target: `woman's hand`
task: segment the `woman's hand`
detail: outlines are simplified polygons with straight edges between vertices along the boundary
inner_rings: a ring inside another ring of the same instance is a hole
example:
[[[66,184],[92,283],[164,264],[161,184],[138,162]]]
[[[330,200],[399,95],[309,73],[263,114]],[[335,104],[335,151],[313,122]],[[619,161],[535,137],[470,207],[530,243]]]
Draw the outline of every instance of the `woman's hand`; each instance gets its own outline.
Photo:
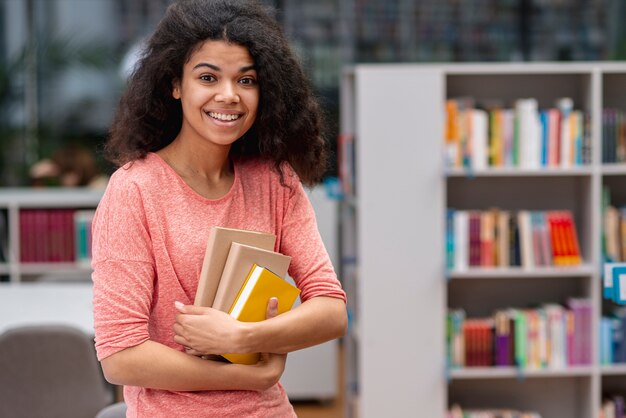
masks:
[[[185,347],[188,354],[197,355],[214,354],[218,353],[235,352],[236,343],[229,342],[229,339],[237,339],[238,327],[243,324],[223,312],[210,308],[205,308],[175,303],[179,312],[174,327],[175,335],[174,340]],[[283,374],[286,362],[287,354],[261,353],[260,360],[253,366],[244,366],[256,370],[259,384],[256,390],[265,390],[275,385]],[[278,302],[277,298],[271,298],[267,304],[266,319],[272,318],[278,315]]]
[[[199,355],[231,353],[237,353],[242,351],[240,342],[243,332],[243,324],[224,312],[211,308],[192,306],[176,302],[175,306],[178,311],[173,329],[175,333],[174,341],[184,346],[188,354]]]

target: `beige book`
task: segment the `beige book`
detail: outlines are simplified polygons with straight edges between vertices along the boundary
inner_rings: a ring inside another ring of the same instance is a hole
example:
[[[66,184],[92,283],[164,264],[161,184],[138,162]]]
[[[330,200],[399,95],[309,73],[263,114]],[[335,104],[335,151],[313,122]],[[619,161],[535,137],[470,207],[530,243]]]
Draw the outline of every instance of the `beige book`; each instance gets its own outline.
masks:
[[[275,235],[266,232],[262,232],[228,228],[215,226],[211,229],[208,240],[205,255],[194,302],[194,305],[199,306],[212,307],[220,279],[227,260],[231,245],[234,242],[241,243],[269,250],[273,250],[276,239]]]
[[[219,282],[217,290],[212,307],[228,313],[230,309],[252,268],[255,264],[269,270],[276,275],[284,279],[286,276],[291,259],[291,257],[272,251],[244,244],[237,242],[233,242]]]
[[[498,252],[499,256],[497,265],[500,267],[510,267],[510,252],[509,248],[510,244],[510,236],[509,225],[510,211],[500,211],[498,218]]]

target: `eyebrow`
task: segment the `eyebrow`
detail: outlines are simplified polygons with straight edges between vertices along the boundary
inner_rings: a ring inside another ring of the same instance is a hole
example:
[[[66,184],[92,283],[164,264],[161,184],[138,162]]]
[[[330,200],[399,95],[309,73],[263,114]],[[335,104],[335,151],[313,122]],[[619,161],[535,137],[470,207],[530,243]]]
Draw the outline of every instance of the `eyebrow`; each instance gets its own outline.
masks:
[[[192,70],[195,70],[199,68],[206,67],[212,69],[216,71],[221,72],[221,68],[213,64],[203,62],[194,66]],[[250,65],[241,67],[238,72],[246,72],[250,70],[256,69],[256,66],[253,64]]]

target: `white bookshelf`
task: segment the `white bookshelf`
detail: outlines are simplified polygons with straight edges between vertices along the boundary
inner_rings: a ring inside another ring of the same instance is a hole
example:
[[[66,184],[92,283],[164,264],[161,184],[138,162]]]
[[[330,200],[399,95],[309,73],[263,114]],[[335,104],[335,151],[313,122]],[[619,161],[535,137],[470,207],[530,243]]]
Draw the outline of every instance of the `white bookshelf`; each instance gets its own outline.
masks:
[[[5,261],[0,261],[0,275],[10,282],[18,283],[22,281],[30,281],[42,278],[59,278],[64,280],[81,279],[86,280],[90,279],[91,268],[83,263],[73,262],[21,262],[20,245],[20,211],[31,209],[85,209],[94,210],[102,197],[102,192],[85,188],[0,188],[0,216],[4,217],[0,224],[5,227],[0,229],[0,237],[8,254],[4,254]]]
[[[348,290],[355,338],[350,336],[346,345],[347,416],[364,418],[384,416],[392,409],[394,416],[423,416],[444,418],[446,408],[454,402],[468,408],[513,408],[540,412],[543,418],[597,418],[604,390],[626,391],[626,365],[599,365],[599,321],[604,303],[601,293],[601,198],[603,184],[610,187],[615,205],[626,205],[626,164],[602,164],[602,110],[608,106],[626,110],[626,63],[585,62],[581,63],[429,64],[386,64],[358,65],[344,72],[341,93],[341,130],[356,137],[356,194],[343,209],[344,253],[352,263],[342,274]],[[572,97],[575,107],[591,114],[592,162],[588,165],[568,168],[534,169],[501,168],[472,171],[445,168],[443,146],[446,98],[468,97],[479,100],[498,99],[509,105],[518,98],[535,97],[542,109],[553,105],[558,97]],[[515,367],[446,369],[445,318],[448,307],[462,307],[471,318],[491,314],[495,309],[524,306],[533,303],[562,302],[569,297],[584,297],[592,300],[592,364],[562,369],[521,370]],[[483,210],[492,207],[535,210],[568,209],[574,214],[584,264],[568,268],[479,268],[461,272],[445,270],[445,212],[447,207]]]

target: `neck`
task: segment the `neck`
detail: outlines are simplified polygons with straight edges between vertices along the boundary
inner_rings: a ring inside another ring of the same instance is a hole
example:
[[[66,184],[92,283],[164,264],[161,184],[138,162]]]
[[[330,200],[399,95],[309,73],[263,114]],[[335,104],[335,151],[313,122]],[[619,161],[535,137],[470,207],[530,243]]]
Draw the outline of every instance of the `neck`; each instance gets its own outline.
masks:
[[[190,178],[201,179],[211,182],[219,182],[222,178],[232,175],[232,169],[229,158],[229,147],[214,149],[200,149],[197,147],[191,147],[177,137],[173,142],[161,150],[157,152],[182,178],[186,179]]]

